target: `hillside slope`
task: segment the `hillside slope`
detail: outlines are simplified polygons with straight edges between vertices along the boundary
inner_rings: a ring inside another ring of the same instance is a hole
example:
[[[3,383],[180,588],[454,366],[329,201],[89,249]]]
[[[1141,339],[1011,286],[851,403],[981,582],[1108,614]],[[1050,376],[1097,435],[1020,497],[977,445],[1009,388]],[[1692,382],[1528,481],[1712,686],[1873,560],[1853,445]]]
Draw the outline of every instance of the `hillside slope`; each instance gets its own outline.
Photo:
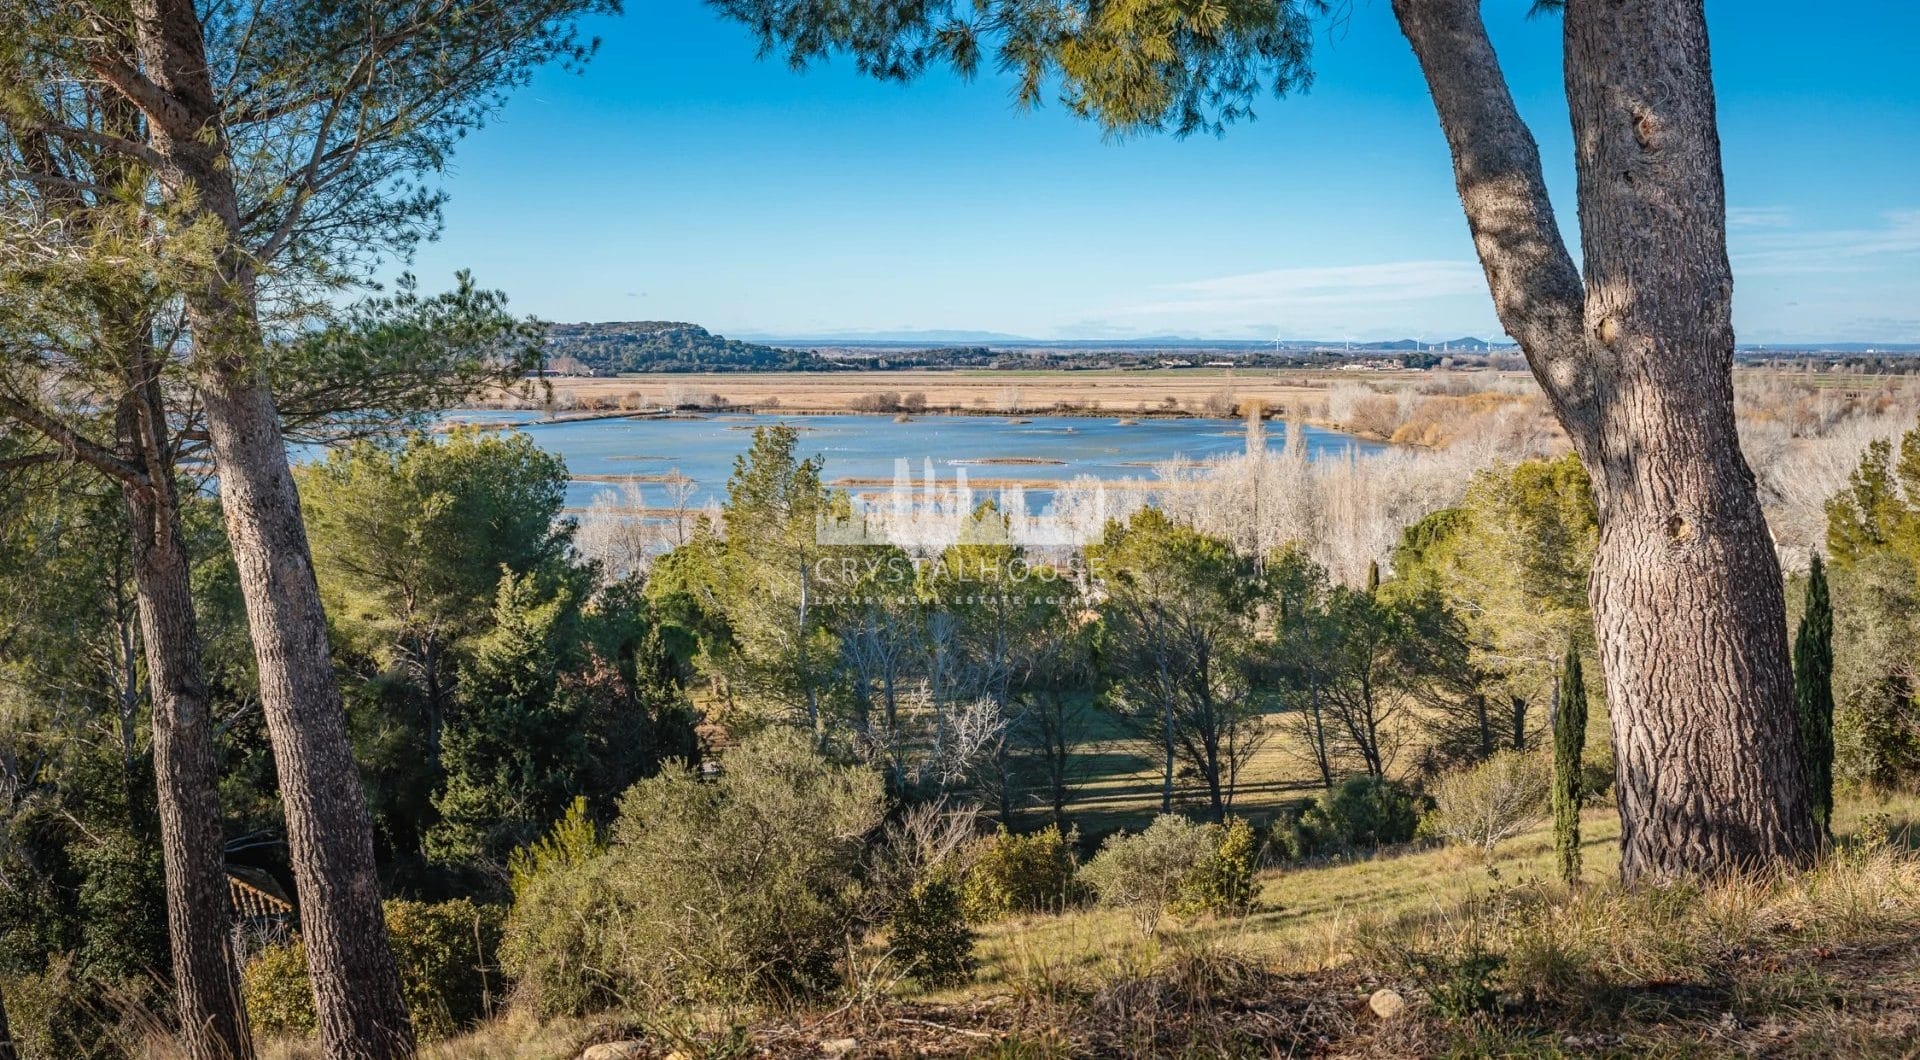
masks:
[[[657,372],[705,372],[831,369],[836,366],[817,354],[728,339],[692,323],[668,321],[634,321],[548,325],[548,363],[551,370],[566,372],[584,368],[600,375]]]

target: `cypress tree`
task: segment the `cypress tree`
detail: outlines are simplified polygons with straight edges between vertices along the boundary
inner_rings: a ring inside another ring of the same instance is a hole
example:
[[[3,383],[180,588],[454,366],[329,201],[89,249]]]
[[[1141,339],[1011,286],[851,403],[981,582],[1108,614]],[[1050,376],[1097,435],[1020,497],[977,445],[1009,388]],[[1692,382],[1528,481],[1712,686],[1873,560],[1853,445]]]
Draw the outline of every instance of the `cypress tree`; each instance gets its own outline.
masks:
[[[1366,590],[1368,597],[1376,596],[1381,580],[1380,569],[1377,561],[1370,561],[1367,572],[1366,581]]]
[[[1824,841],[1830,837],[1833,754],[1832,638],[1833,618],[1827,581],[1821,556],[1814,554],[1807,581],[1805,610],[1796,634],[1793,657],[1796,700],[1812,813],[1817,831]]]
[[[1582,791],[1581,765],[1587,720],[1587,703],[1579,652],[1576,644],[1570,643],[1564,659],[1557,707],[1553,720],[1554,752],[1554,780],[1552,796],[1555,825],[1555,848],[1562,877],[1570,884],[1578,883],[1581,870],[1579,819]]]

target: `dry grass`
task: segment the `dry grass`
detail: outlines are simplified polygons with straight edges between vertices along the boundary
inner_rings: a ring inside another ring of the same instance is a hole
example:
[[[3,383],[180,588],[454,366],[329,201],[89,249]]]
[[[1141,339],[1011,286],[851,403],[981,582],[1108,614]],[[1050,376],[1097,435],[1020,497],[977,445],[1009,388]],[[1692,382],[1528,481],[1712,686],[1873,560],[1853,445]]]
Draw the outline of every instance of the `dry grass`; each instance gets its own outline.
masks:
[[[568,1060],[590,1043],[626,1039],[638,1033],[636,1024],[615,1020],[567,1020],[543,1022],[526,1013],[513,1011],[470,1033],[424,1046],[419,1053],[421,1060]],[[261,1043],[259,1060],[326,1060],[317,1042],[273,1040]]]
[[[1464,849],[1422,846],[1388,849],[1366,858],[1273,869],[1262,874],[1256,911],[1239,918],[1169,919],[1155,938],[1142,937],[1124,912],[1094,908],[1057,916],[1026,917],[986,926],[979,943],[980,971],[973,986],[946,996],[1017,987],[1040,976],[1063,977],[1083,985],[1152,966],[1169,954],[1196,949],[1216,949],[1287,971],[1310,972],[1336,967],[1354,959],[1354,939],[1361,930],[1399,918],[1441,913],[1515,881],[1544,879],[1553,872],[1551,833],[1542,827],[1501,845],[1490,859],[1477,859]],[[1590,810],[1583,819],[1587,874],[1596,881],[1610,877],[1617,863],[1618,822],[1612,810]]]
[[[1022,372],[981,370],[930,371],[920,370],[829,373],[731,373],[652,375],[598,379],[553,379],[556,402],[571,408],[638,408],[663,402],[670,387],[716,395],[730,405],[797,413],[842,413],[868,411],[874,395],[923,393],[927,412],[991,413],[1065,411],[1131,415],[1171,412],[1200,414],[1227,389],[1237,403],[1258,398],[1272,409],[1311,402],[1323,393],[1327,374],[1260,370],[1183,369],[1179,370]]]
[[[1465,848],[1418,845],[1384,850],[1370,857],[1272,869],[1262,874],[1256,911],[1240,919],[1169,920],[1156,939],[1142,938],[1123,912],[1091,908],[1060,916],[1027,917],[987,926],[980,940],[981,970],[972,991],[1015,984],[1041,970],[1094,976],[1151,964],[1165,953],[1193,947],[1218,948],[1290,970],[1311,972],[1353,960],[1355,936],[1387,925],[1447,916],[1494,893],[1539,885],[1555,876],[1551,826],[1544,824],[1502,844],[1486,859]],[[1586,810],[1582,822],[1584,878],[1599,885],[1617,872],[1619,823],[1612,808]],[[1845,802],[1835,824],[1842,835],[1858,832],[1866,819],[1883,813],[1902,836],[1920,824],[1920,798]]]
[[[1847,803],[1838,816],[1842,852],[1812,872],[1719,884],[1623,890],[1611,883],[1617,827],[1609,810],[1586,814],[1588,886],[1572,891],[1549,879],[1552,845],[1544,827],[1504,844],[1485,860],[1458,850],[1409,848],[1368,858],[1264,873],[1260,909],[1243,918],[1168,921],[1156,937],[1142,937],[1124,913],[1095,909],[995,923],[982,931],[980,976],[966,988],[930,994],[859,990],[837,1007],[660,1023],[659,1014],[644,1014],[655,1056],[817,1056],[852,1039],[860,1056],[883,1056],[1662,1055],[1914,1055],[1920,1022],[1920,860],[1907,848],[1920,806],[1912,797]],[[540,1025],[516,1015],[427,1053],[434,1057],[560,1058],[632,1030],[617,1023]],[[1393,987],[1413,1004],[1408,1016],[1383,1022],[1367,1010],[1366,997],[1377,987]],[[267,1055],[288,1060],[312,1054],[285,1050]],[[1861,842],[1862,830],[1894,841]]]

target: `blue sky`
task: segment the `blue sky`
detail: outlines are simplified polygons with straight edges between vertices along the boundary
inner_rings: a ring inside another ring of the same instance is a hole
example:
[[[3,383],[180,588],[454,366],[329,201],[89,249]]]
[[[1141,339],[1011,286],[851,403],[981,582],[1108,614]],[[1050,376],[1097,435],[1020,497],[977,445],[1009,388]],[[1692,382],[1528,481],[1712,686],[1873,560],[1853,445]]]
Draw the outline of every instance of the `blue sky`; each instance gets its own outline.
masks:
[[[1022,113],[994,75],[968,83],[940,73],[909,87],[863,80],[842,60],[795,75],[780,61],[757,61],[748,35],[695,0],[630,0],[627,15],[592,24],[604,46],[582,76],[546,72],[458,152],[444,183],[452,195],[442,240],[421,250],[412,269],[436,287],[460,267],[510,294],[517,309],[553,320],[681,319],[728,334],[793,336],[919,329],[990,330],[1051,339],[1138,336],[1385,338],[1499,334],[1451,181],[1449,160],[1413,57],[1394,26],[1388,0],[1354,0],[1345,21],[1318,27],[1312,91],[1257,107],[1258,118],[1216,138],[1153,137],[1112,144],[1055,105]],[[1837,5],[1820,13],[1783,0],[1708,0],[1724,142],[1740,341],[1920,341],[1920,80],[1911,43],[1920,36],[1920,6],[1892,0]],[[1531,0],[1486,0],[1486,15],[1521,108],[1539,138],[1564,229],[1574,229],[1570,148],[1561,84],[1558,20],[1525,18]]]

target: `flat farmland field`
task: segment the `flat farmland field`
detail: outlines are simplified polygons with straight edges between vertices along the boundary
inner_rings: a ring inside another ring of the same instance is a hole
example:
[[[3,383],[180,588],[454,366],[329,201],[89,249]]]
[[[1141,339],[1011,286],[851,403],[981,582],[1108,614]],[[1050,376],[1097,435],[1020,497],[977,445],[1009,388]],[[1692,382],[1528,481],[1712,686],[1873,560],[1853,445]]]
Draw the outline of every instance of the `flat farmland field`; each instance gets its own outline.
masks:
[[[1198,412],[1219,396],[1230,395],[1237,403],[1257,398],[1270,410],[1323,403],[1327,389],[1336,382],[1368,383],[1377,386],[1407,385],[1435,378],[1435,372],[1306,371],[1199,368],[1193,369],[1050,371],[986,370],[920,370],[807,373],[666,373],[598,378],[556,378],[551,381],[556,402],[574,407],[639,408],[668,404],[720,404],[805,413],[836,413],[879,410],[876,398],[892,394],[904,400],[918,394],[926,411],[969,413],[1058,410],[1121,415],[1157,412]],[[1471,373],[1491,380],[1495,373]]]
[[[549,408],[557,412],[626,412],[671,407],[729,408],[798,414],[883,413],[1146,415],[1241,415],[1254,400],[1268,413],[1380,439],[1436,448],[1476,425],[1455,423],[1439,437],[1429,431],[1398,432],[1408,419],[1475,415],[1515,402],[1527,406],[1544,422],[1550,415],[1530,372],[1479,368],[1397,369],[1355,363],[1342,367],[1306,369],[1227,368],[1123,369],[921,369],[809,372],[652,373],[604,377],[555,377],[545,393],[505,392],[481,403],[498,407]],[[1903,377],[1739,366],[1734,372],[1743,418],[1777,416],[1780,402],[1811,395],[1814,402],[1868,404],[1906,401],[1909,389]]]

